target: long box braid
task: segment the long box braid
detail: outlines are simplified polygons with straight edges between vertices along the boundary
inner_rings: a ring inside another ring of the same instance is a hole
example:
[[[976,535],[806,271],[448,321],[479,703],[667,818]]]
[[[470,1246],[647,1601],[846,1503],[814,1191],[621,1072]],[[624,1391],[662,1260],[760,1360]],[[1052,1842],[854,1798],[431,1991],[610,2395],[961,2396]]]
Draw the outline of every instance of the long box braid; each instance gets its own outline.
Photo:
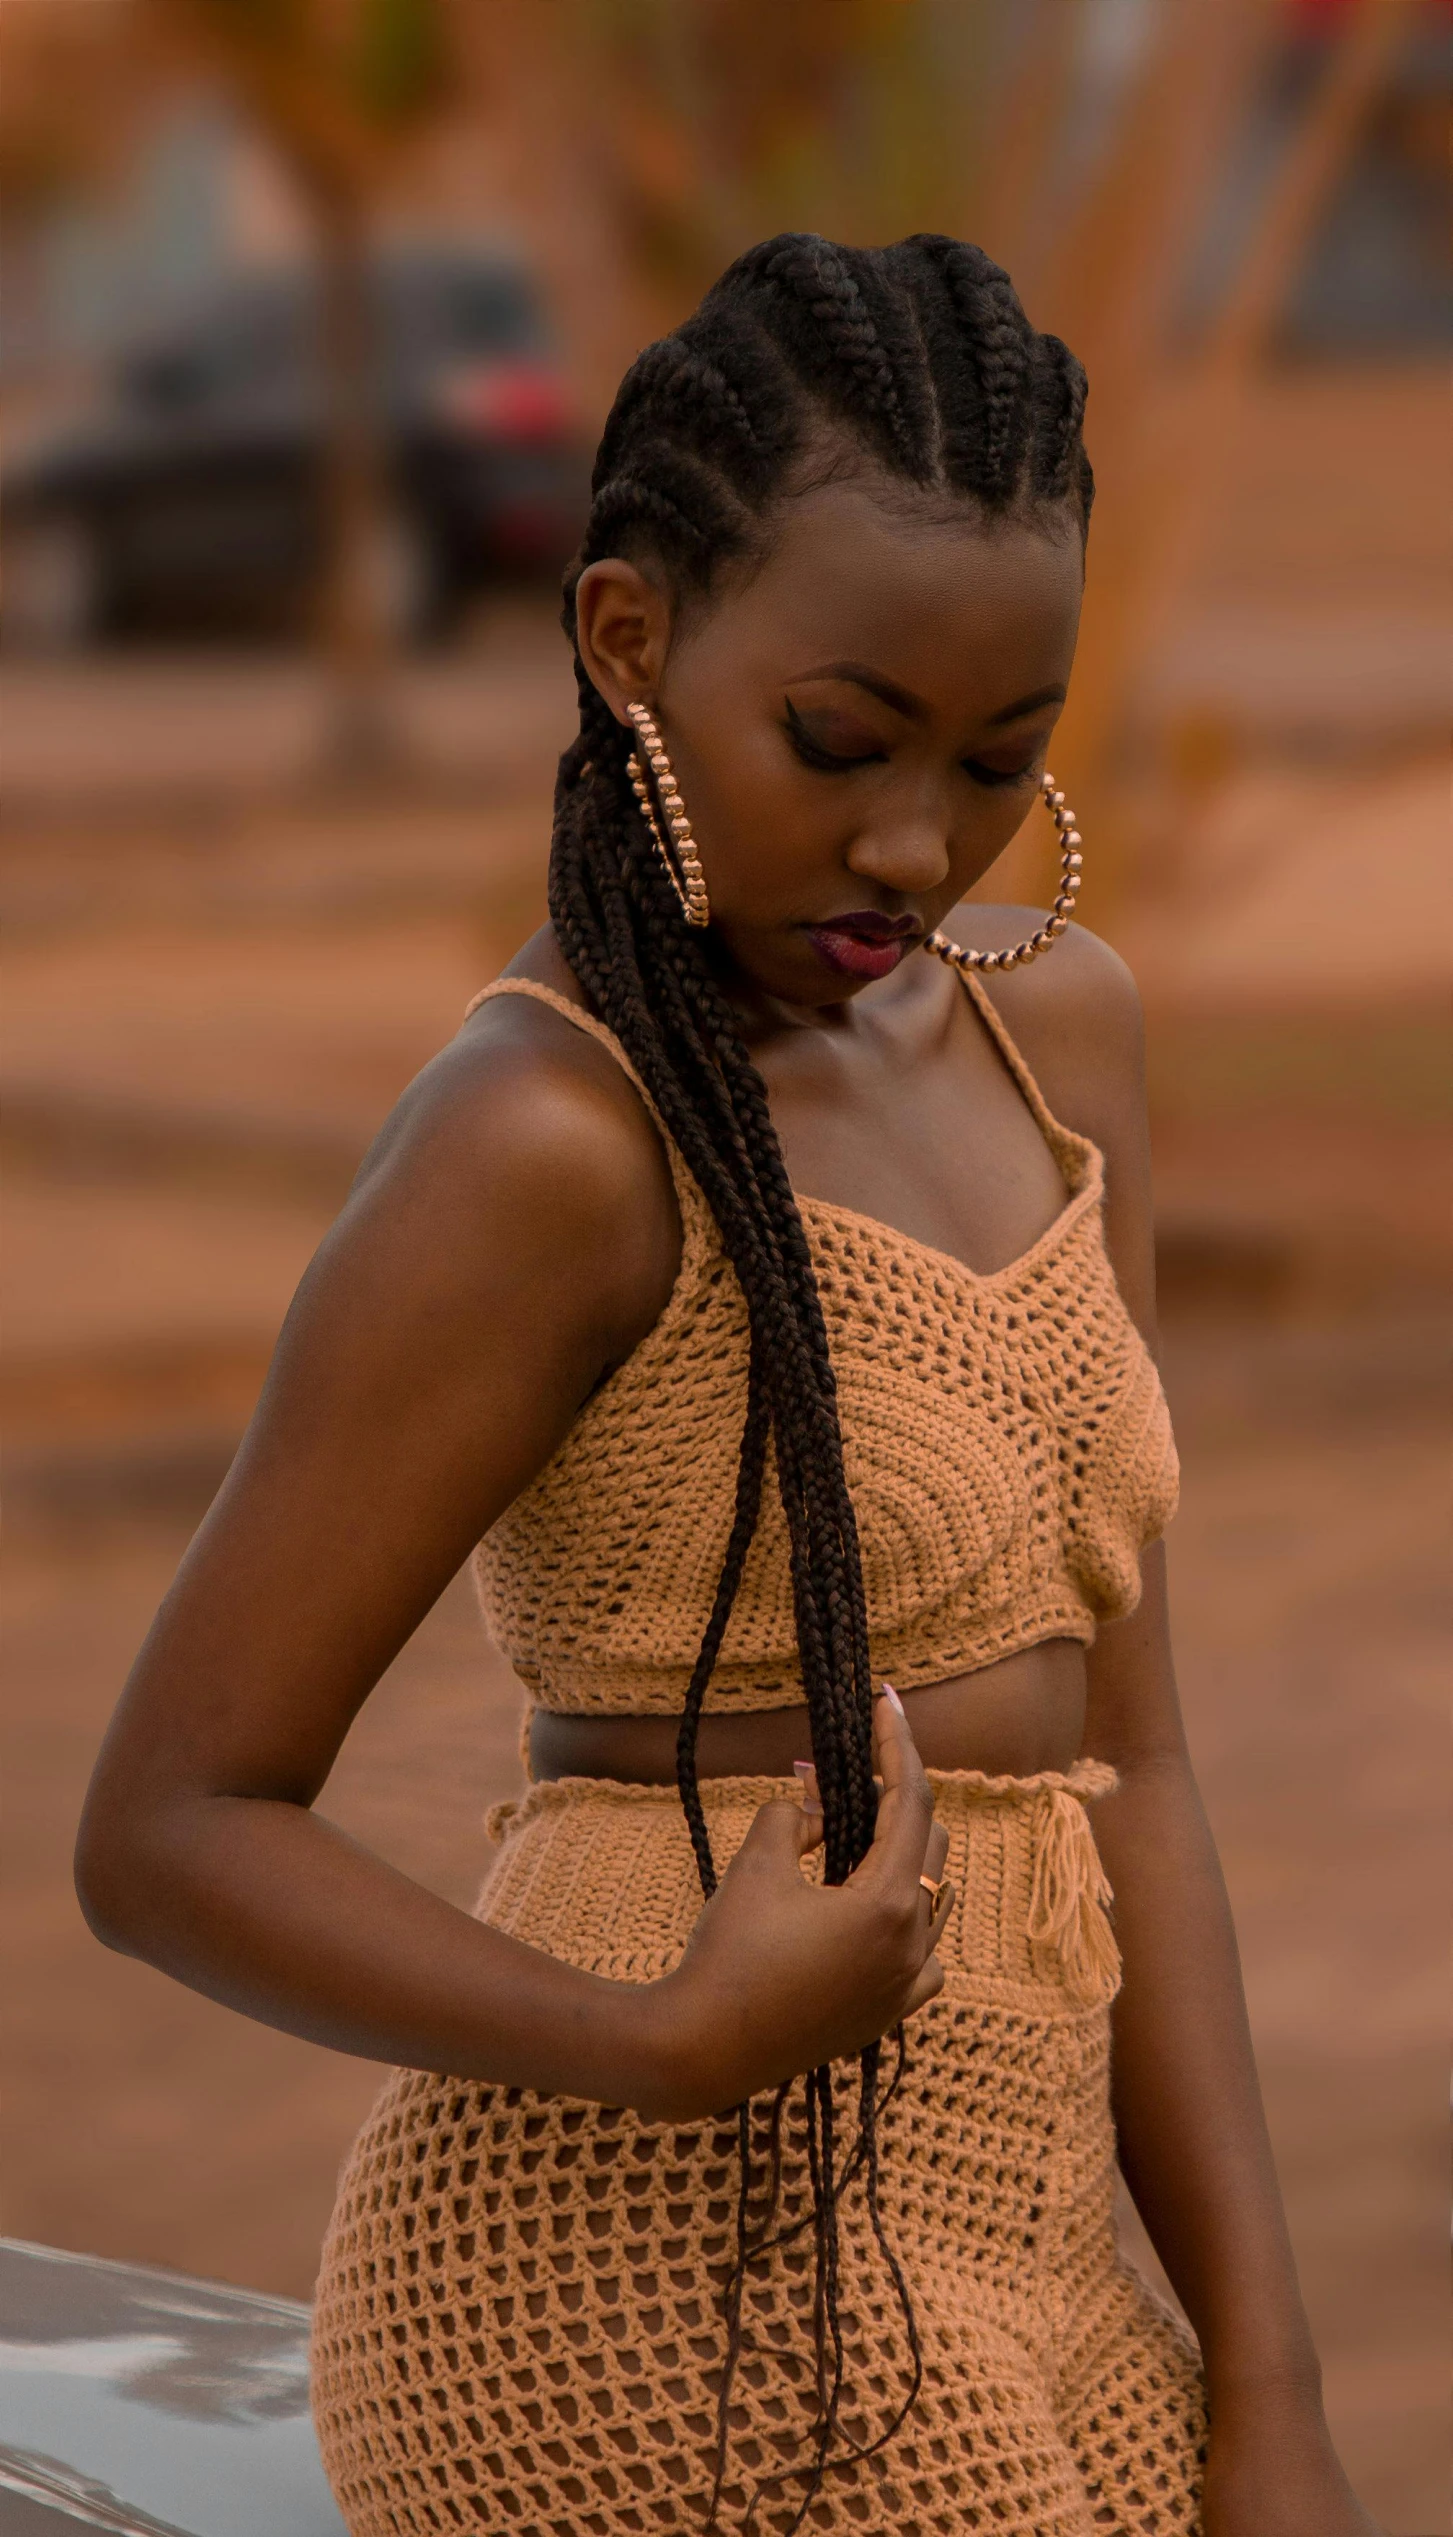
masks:
[[[843,248],[811,234],[782,234],[738,258],[681,328],[645,349],[625,377],[599,442],[586,535],[566,578],[563,622],[575,642],[575,586],[587,563],[614,554],[659,568],[679,595],[706,595],[721,565],[765,551],[775,511],[827,449],[999,516],[1070,509],[1086,527],[1094,487],[1082,440],[1085,374],[1065,345],[1031,327],[1006,274],[973,245],[926,233],[881,250]],[[755,1532],[770,1455],[787,1522],[800,1668],[824,1817],[824,1876],[841,1883],[868,1850],[875,1820],[868,1627],[857,1532],[845,1471],[832,1363],[806,1237],[770,1117],[765,1087],[649,841],[625,772],[632,743],[585,673],[576,650],[581,729],[559,765],[549,882],[549,907],[562,950],[595,1009],[619,1039],[706,1197],[746,1302],[750,1350],[734,1511],[716,1592],[686,1695],[677,1746],[677,1780],[704,1896],[717,1882],[695,1763],[698,1723]],[[742,2298],[748,2266],[810,2223],[815,2249],[814,2342],[820,2404],[809,2463],[757,2486],[803,2480],[798,2529],[830,2468],[883,2446],[911,2408],[922,2373],[912,2303],[878,2215],[878,2119],[905,2066],[900,2029],[896,2077],[880,2095],[880,2047],[861,2055],[856,2139],[839,2169],[830,2070],[811,2071],[802,2082],[811,2203],[807,2222],[774,2233],[784,2089],[771,2109],[766,2210],[754,2219],[752,2108],[741,2106],[737,2257],[724,2302],[729,2341],[719,2391],[714,2527],[726,2469],[731,2381],[743,2343]],[[838,2313],[838,2201],[858,2176],[906,2326],[909,2392],[886,2428],[866,2446],[833,2449],[843,2397],[844,2341]]]

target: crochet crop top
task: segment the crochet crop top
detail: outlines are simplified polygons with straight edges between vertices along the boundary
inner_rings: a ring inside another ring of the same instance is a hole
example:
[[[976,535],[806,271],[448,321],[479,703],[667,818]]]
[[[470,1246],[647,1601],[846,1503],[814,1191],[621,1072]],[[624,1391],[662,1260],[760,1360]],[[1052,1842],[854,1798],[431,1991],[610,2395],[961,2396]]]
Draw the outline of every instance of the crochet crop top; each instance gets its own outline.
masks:
[[[1055,1121],[985,989],[968,974],[963,984],[1017,1081],[1068,1183],[1066,1207],[1021,1258],[987,1275],[841,1204],[799,1196],[836,1372],[846,1472],[858,1519],[873,1666],[901,1690],[950,1679],[1053,1636],[1091,1642],[1099,1621],[1128,1613],[1140,1595],[1139,1554],[1174,1514],[1179,1470],[1157,1369],[1123,1302],[1103,1241],[1101,1149]],[[592,1016],[536,982],[514,977],[485,988],[468,1009],[505,992],[535,996],[608,1048],[635,1082],[665,1141],[684,1229],[679,1274],[657,1324],[587,1400],[553,1456],[484,1536],[473,1561],[484,1620],[538,1707],[559,1713],[679,1713],[716,1587],[733,1509],[746,1381],[747,1308],[704,1197],[613,1035]],[[705,1707],[759,1710],[801,1701],[786,1524],[769,1466],[759,1523]]]

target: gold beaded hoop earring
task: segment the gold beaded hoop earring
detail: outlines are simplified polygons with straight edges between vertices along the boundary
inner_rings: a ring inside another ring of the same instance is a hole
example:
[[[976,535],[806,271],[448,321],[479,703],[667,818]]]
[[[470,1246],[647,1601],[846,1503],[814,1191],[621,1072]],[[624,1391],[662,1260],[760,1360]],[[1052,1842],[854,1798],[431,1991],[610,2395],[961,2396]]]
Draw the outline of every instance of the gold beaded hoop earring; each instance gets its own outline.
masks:
[[[658,727],[644,706],[632,702],[626,709],[638,736],[639,748],[629,756],[628,772],[637,801],[688,924],[703,928],[709,923],[710,909],[702,868],[682,799]],[[665,831],[669,830],[672,844],[669,848]],[[651,771],[651,782],[646,775],[647,764]]]
[[[937,931],[927,935],[921,947],[961,970],[1007,970],[1030,962],[1049,949],[1068,924],[1082,879],[1082,840],[1062,792],[1056,790],[1053,777],[1046,771],[1039,787],[1054,820],[1061,848],[1062,875],[1052,914],[1041,928],[1017,945],[996,952],[962,948]]]

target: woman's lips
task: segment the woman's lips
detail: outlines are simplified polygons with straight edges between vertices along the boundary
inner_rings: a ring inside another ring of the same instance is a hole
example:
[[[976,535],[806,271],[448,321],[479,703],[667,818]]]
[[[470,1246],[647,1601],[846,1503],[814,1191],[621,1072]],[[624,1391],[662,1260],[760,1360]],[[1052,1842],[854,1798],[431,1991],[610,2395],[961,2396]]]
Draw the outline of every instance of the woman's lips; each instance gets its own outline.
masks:
[[[807,929],[809,939],[824,962],[838,974],[871,981],[889,975],[918,937],[916,926],[890,934],[885,928],[890,919],[861,924],[854,920],[838,920]]]

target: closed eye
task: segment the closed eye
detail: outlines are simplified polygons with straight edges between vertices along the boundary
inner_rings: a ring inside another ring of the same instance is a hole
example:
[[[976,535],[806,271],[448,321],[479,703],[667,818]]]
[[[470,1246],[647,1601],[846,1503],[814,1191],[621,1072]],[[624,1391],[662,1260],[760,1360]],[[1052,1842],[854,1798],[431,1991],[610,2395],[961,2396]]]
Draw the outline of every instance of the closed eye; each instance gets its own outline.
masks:
[[[790,699],[786,699],[784,731],[794,752],[802,763],[820,771],[845,772],[865,765],[886,762],[887,750],[879,749],[849,754],[826,748],[810,734]],[[960,762],[973,782],[987,789],[1000,789],[1023,784],[1036,774],[1038,753],[1019,768],[1003,770],[972,759]]]
[[[1024,783],[1036,773],[1037,761],[1036,757],[1019,768],[1006,771],[990,767],[978,761],[970,760],[961,762],[965,771],[975,783],[988,788],[1002,788]]]
[[[831,772],[848,771],[866,764],[882,762],[887,752],[877,750],[850,755],[828,750],[811,737],[789,698],[786,702],[786,720],[784,727],[789,743],[802,763],[819,770]]]

